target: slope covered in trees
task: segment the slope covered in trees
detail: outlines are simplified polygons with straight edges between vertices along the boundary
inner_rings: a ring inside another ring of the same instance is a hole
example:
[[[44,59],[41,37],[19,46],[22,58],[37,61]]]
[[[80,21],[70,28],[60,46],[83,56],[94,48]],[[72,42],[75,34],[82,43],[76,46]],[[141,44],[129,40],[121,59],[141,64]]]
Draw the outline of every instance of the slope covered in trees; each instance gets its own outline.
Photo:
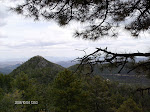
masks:
[[[136,88],[130,86],[120,85],[116,83],[106,80],[99,76],[87,76],[79,74],[73,74],[71,71],[65,70],[56,75],[56,77],[50,83],[49,81],[47,85],[38,83],[32,78],[28,78],[28,74],[23,73],[23,72],[18,75],[12,79],[12,77],[5,75],[1,75],[0,80],[2,86],[0,86],[0,111],[3,112],[42,112],[40,111],[49,112],[47,111],[56,112],[111,112],[122,112],[125,108],[125,112],[149,112],[150,102],[150,97],[146,91],[142,97],[138,91],[137,93]],[[18,104],[13,103],[16,101],[38,101],[38,104],[25,104]]]
[[[32,58],[19,67],[10,74],[6,75],[0,74],[0,112],[38,112],[42,111],[47,112],[49,111],[54,112],[109,112],[120,112],[125,109],[126,112],[130,111],[133,112],[137,111],[138,112],[149,112],[150,102],[150,97],[147,91],[142,94],[138,92],[136,87],[134,86],[125,85],[110,81],[105,79],[98,75],[91,76],[76,72],[75,73],[63,68],[60,66],[50,62],[41,57],[37,56]],[[13,103],[16,101],[38,101],[38,104],[20,104],[20,105]],[[57,75],[56,73],[57,70]]]
[[[54,78],[57,73],[65,69],[61,66],[54,63],[50,62],[42,57],[40,56],[36,56],[34,57],[33,57],[26,62],[24,63],[20,66],[11,72],[10,75],[13,77],[15,77],[22,72],[28,75],[29,78],[35,78],[41,83],[48,83],[48,81],[50,81]]]
[[[108,79],[112,81],[116,81],[120,83],[127,84],[137,85],[148,86],[150,85],[150,79],[146,77],[146,74],[144,72],[140,73],[140,74],[135,71],[133,71],[130,73],[127,72],[129,71],[131,67],[129,67],[133,64],[128,63],[128,66],[125,67],[121,72],[122,73],[118,73],[121,67],[118,67],[112,66],[109,64],[95,65],[93,69],[93,73],[91,74],[98,75],[99,75],[106,79]],[[68,69],[72,71],[76,71],[78,67],[78,71],[84,74],[87,74],[91,72],[90,68],[91,67],[87,65],[85,66],[80,66],[79,68],[79,64],[75,64],[77,65],[74,65],[68,68]]]

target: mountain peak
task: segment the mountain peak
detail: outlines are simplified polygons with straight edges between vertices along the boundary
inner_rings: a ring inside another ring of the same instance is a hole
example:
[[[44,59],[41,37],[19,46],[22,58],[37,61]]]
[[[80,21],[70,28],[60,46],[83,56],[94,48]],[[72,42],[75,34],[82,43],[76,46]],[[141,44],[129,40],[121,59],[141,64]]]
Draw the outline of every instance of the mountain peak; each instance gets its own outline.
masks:
[[[44,59],[42,56],[38,55],[31,58],[35,58]]]
[[[34,68],[41,68],[51,65],[49,64],[53,64],[54,63],[50,62],[41,56],[37,55],[38,56],[35,56],[28,60],[27,62],[31,64],[31,66],[32,64]]]
[[[51,62],[47,60],[41,56],[37,55],[39,56],[35,56],[30,59],[14,70],[11,74],[14,76],[18,74],[22,71],[27,74],[30,75],[36,74],[34,75],[36,75],[38,71],[40,74],[40,75],[47,74],[54,72],[62,71],[64,68],[61,66]]]

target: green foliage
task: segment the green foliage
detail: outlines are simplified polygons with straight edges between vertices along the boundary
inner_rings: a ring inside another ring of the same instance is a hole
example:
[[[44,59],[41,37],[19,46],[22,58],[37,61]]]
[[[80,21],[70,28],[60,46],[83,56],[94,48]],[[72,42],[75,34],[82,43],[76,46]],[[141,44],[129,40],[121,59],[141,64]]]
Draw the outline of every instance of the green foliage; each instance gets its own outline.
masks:
[[[85,103],[87,100],[87,95],[86,91],[83,90],[83,86],[81,81],[82,80],[78,79],[77,75],[74,74],[67,70],[66,70],[62,72],[58,74],[58,75],[54,81],[53,87],[51,91],[53,96],[53,100],[54,104],[53,102],[54,110],[56,110],[58,112],[82,112],[86,111],[86,107]]]
[[[117,36],[118,32],[119,31],[115,29],[120,26],[127,30],[131,31],[131,35],[133,36],[137,36],[143,31],[148,31],[150,24],[149,19],[150,21],[149,14],[149,4],[150,4],[149,0],[128,0],[124,1],[120,0],[65,0],[61,1],[57,0],[24,0],[26,1],[12,9],[19,14],[25,15],[25,16],[34,18],[35,20],[39,20],[40,18],[44,18],[47,20],[54,20],[62,26],[62,25],[66,25],[70,23],[70,21],[75,21],[83,23],[86,23],[84,29],[83,27],[81,31],[76,31],[75,36],[85,39],[95,40],[105,36],[113,37]],[[133,21],[129,22],[127,18],[129,18]],[[140,13],[139,11],[140,8]]]
[[[47,84],[52,81],[57,73],[65,69],[59,65],[52,63],[43,58],[44,57],[38,56],[36,56],[32,58],[20,66],[11,73],[9,74],[13,77],[15,77],[22,72],[23,72],[28,75],[29,78],[33,78],[37,80],[40,84],[41,83]]]
[[[116,112],[142,112],[142,110],[136,103],[133,99],[129,98],[128,100],[124,101],[122,105],[120,107]]]
[[[43,93],[44,93],[46,88],[45,88],[41,85],[37,84],[35,80],[31,79],[29,79],[28,75],[23,72],[22,72],[18,75],[17,75],[15,80],[14,81],[14,94],[17,90],[18,92],[18,96],[20,96],[19,102],[20,101],[37,101],[41,103],[37,105],[30,105],[32,104],[26,105],[22,105],[22,111],[24,112],[29,111],[27,112],[32,112],[40,110],[42,107],[43,109],[46,102],[44,103],[43,103],[45,99],[43,98],[44,94],[40,94],[42,93],[40,92],[43,91]],[[16,105],[17,110],[19,107],[20,109],[20,105]],[[16,102],[16,99],[15,100]]]
[[[21,72],[16,78],[15,83],[16,87],[18,88],[16,89],[22,90],[26,90],[31,84],[29,81],[28,75],[23,72]]]
[[[2,88],[0,88],[0,100],[3,98],[4,94],[4,92]]]
[[[21,108],[24,106],[20,105],[15,105],[15,101],[20,101],[21,99],[21,95],[18,90],[13,90],[15,91],[7,94],[7,93],[4,94],[2,99],[0,99],[0,111],[3,112],[25,112],[23,110],[25,109]]]
[[[6,75],[0,74],[0,88],[1,88],[6,92],[12,91],[11,90],[12,86],[11,82],[13,81],[12,77],[10,75]]]
[[[125,85],[110,81],[111,80],[106,80],[100,76],[94,75],[88,76],[79,72],[74,73],[68,70],[65,70],[59,73],[58,72],[60,69],[58,71],[47,66],[47,64],[41,64],[42,62],[34,58],[27,62],[31,64],[27,66],[22,65],[26,68],[26,67],[29,69],[24,69],[24,71],[21,71],[14,75],[0,75],[0,112],[36,112],[40,110],[50,111],[55,112],[124,112],[124,110],[127,112],[149,112],[150,96],[146,93],[142,98],[139,93],[134,92],[138,89],[132,86]],[[40,103],[36,105],[15,105],[14,102],[16,101],[37,101]],[[33,64],[34,66],[32,69],[27,67]],[[40,57],[41,61],[44,59]],[[19,71],[20,68],[15,71]],[[86,73],[89,70],[85,70]],[[38,63],[35,61],[39,61]]]
[[[96,77],[91,77],[91,80],[89,82],[88,87],[90,95],[89,99],[90,111],[93,112],[97,112],[101,111],[102,112],[107,111],[105,112],[110,111],[111,105],[111,101],[109,92],[107,84],[100,76],[94,76]]]
[[[4,98],[0,100],[0,111],[3,112],[15,112],[13,106],[14,106],[14,102],[13,98],[8,95],[6,95],[3,97]]]
[[[110,65],[112,64],[95,65],[93,68],[94,72],[93,70],[93,74],[99,75],[105,78],[106,79],[108,79],[112,81],[116,81],[120,83],[127,84],[136,85],[134,84],[139,85],[141,85],[141,81],[144,86],[149,86],[150,84],[150,79],[146,78],[145,76],[137,77],[137,73],[135,71],[128,74],[127,73],[131,68],[128,67],[131,66],[131,63],[128,63],[121,72],[121,73],[118,74],[118,72],[121,68],[121,66],[118,67],[114,66]],[[78,73],[85,74],[90,73],[90,69],[91,71],[90,67],[87,66],[89,65],[83,65],[85,66],[81,66],[78,70],[80,72]],[[74,65],[68,68],[69,70],[73,71],[77,70],[77,68],[79,65],[77,64],[75,65]]]
[[[139,102],[142,106],[143,111],[145,112],[149,112],[150,108],[150,96],[147,92],[146,90],[144,93],[144,96],[140,96],[142,95],[138,92],[134,95],[133,99],[135,100],[133,101]]]

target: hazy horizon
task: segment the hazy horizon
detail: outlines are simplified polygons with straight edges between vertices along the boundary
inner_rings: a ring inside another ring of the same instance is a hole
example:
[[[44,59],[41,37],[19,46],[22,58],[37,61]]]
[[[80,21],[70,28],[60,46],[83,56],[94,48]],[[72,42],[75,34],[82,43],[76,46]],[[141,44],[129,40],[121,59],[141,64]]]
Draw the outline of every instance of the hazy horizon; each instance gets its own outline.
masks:
[[[77,58],[78,57],[59,57],[55,56],[57,57],[49,56],[42,56],[44,58],[50,61],[54,62],[67,61],[71,61]],[[16,61],[20,62],[24,62],[28,60],[33,57],[35,56],[30,56],[32,57],[28,57],[16,58],[11,58],[5,59],[1,58],[0,61],[1,62],[16,62],[14,61],[18,62]],[[34,55],[36,56],[40,56],[42,55]]]

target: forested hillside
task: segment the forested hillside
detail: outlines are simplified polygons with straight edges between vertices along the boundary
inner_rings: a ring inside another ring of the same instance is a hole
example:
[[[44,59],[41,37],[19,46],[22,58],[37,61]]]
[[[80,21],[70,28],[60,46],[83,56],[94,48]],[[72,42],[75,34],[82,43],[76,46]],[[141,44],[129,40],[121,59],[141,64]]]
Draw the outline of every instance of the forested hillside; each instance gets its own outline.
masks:
[[[28,75],[29,78],[36,78],[37,80],[38,81],[42,83],[49,83],[47,82],[53,80],[53,79],[57,73],[65,69],[61,66],[54,63],[50,62],[42,57],[40,56],[36,56],[34,57],[33,57],[26,62],[24,63],[20,66],[14,70],[10,73],[10,76],[14,77],[18,76],[18,74],[22,73],[22,72]]]
[[[131,70],[130,68],[130,64],[132,63],[128,63],[128,66],[124,67],[124,69],[119,73],[118,73],[121,68],[121,65],[120,67],[116,67],[114,66],[113,68],[110,64],[96,65],[94,66],[93,73],[91,74],[98,75],[99,75],[106,79],[108,79],[112,81],[116,81],[120,83],[127,84],[137,85],[148,86],[150,85],[150,79],[146,77],[146,74],[142,73],[143,74],[139,74],[135,71],[133,71],[130,73],[127,72]],[[70,67],[67,68],[72,71],[76,71],[77,69],[77,68],[79,69],[78,71],[84,74],[90,73],[91,71],[87,69],[90,69],[90,66],[86,65],[87,66],[80,66],[79,68],[78,67],[79,65],[77,64],[75,65],[74,65]]]
[[[142,95],[138,90],[139,87],[128,85],[120,84],[116,82],[111,81],[104,78],[99,75],[86,75],[79,72],[75,73],[60,66],[56,64],[50,62],[46,60],[40,56],[35,56],[23,64],[8,75],[0,74],[0,112],[149,112],[150,108],[150,96],[146,90]],[[17,101],[21,101],[21,104],[17,104],[16,100]],[[32,104],[31,101],[36,101],[36,104]],[[22,100],[26,102],[23,102],[29,104],[23,104]]]

